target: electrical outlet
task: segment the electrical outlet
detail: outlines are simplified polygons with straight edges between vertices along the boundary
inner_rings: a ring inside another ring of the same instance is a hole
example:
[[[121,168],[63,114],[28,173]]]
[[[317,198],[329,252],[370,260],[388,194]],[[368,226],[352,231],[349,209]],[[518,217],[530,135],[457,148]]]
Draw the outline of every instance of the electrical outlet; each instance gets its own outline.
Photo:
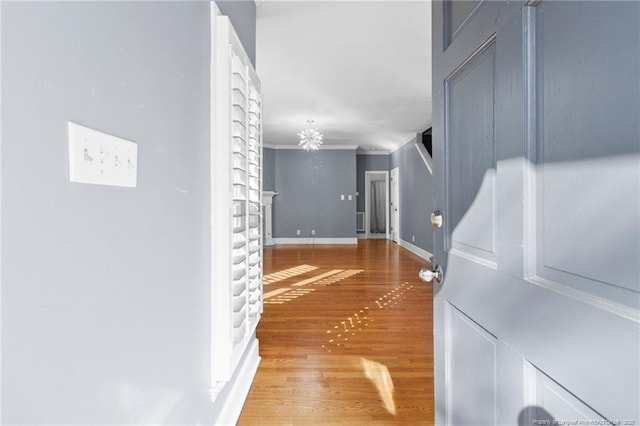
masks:
[[[299,229],[297,229],[296,233],[299,237],[301,234],[301,230]]]
[[[341,200],[345,200],[345,195],[341,195],[340,198]]]
[[[68,121],[69,169],[69,177],[71,182],[125,187],[137,187],[137,144],[133,142],[85,127]]]
[[[412,242],[415,242],[415,237],[416,236],[412,235]]]
[[[352,196],[350,193],[348,196],[348,200],[352,200]]]
[[[315,236],[315,230],[312,230],[311,233],[312,236]]]

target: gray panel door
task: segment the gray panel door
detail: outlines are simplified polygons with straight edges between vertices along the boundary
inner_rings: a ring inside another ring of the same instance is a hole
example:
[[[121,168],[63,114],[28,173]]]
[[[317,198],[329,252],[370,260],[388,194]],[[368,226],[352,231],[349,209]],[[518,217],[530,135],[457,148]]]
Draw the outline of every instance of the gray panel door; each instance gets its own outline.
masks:
[[[443,211],[444,223],[434,231],[434,263],[444,268],[444,280],[434,284],[436,423],[442,425],[514,425],[555,424],[640,424],[640,2],[554,1],[529,2],[435,1],[433,5],[433,124],[435,207]]]

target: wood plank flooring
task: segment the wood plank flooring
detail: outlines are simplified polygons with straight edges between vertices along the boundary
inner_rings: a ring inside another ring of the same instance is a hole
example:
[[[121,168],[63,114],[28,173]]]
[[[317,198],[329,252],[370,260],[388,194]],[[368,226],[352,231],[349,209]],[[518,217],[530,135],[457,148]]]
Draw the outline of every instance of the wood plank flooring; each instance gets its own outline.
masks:
[[[432,287],[417,278],[418,271],[427,262],[388,240],[360,240],[358,246],[321,245],[277,246],[265,250],[265,299],[264,312],[257,331],[262,361],[239,420],[238,425],[425,424],[433,424],[433,410]]]

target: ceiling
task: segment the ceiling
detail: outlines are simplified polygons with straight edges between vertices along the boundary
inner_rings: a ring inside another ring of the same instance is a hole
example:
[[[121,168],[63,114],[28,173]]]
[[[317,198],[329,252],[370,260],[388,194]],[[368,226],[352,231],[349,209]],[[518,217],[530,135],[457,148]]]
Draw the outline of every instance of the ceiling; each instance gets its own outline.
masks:
[[[298,145],[298,134],[309,119],[313,119],[318,129],[324,136],[324,145],[358,145],[360,150],[392,151],[431,126],[431,6],[429,1],[311,1],[307,0],[287,1],[264,0],[257,2],[256,67],[261,80],[264,103],[264,142],[268,145]]]

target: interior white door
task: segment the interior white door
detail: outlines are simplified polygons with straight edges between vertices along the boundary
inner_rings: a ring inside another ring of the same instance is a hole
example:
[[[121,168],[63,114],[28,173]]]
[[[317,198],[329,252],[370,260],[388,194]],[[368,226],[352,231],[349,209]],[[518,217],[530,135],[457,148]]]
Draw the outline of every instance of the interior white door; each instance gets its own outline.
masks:
[[[399,168],[398,167],[391,169],[390,176],[390,229],[391,239],[396,242],[398,242],[400,237],[399,233],[400,231],[400,214],[399,210],[400,206],[399,199]]]
[[[436,421],[437,425],[640,424],[640,88],[640,2],[554,1],[531,2],[433,1],[433,127],[435,206],[444,213],[444,225],[434,230],[434,262],[442,267],[445,279],[434,285]]]

